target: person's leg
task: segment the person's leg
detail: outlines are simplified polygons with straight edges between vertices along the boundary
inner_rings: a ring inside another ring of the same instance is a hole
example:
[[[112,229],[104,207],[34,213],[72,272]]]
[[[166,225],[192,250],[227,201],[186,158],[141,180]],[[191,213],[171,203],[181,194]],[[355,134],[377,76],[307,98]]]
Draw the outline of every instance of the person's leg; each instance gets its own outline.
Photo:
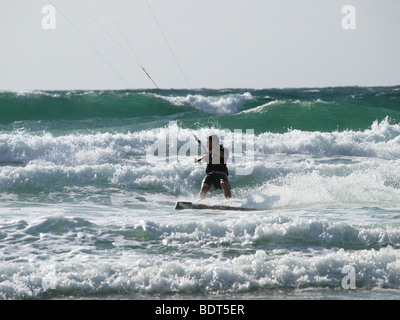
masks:
[[[220,185],[222,189],[224,192],[225,198],[229,199],[230,197],[231,199],[231,195],[230,186],[228,182],[222,179],[220,181]]]
[[[210,191],[208,186],[202,185],[201,189],[199,193],[198,198],[200,200],[204,199],[207,193]]]
[[[211,175],[207,174],[204,178],[202,182],[201,189],[199,193],[198,198],[200,200],[204,199],[206,195],[207,194],[211,193],[213,191],[212,184],[212,179],[213,177]]]

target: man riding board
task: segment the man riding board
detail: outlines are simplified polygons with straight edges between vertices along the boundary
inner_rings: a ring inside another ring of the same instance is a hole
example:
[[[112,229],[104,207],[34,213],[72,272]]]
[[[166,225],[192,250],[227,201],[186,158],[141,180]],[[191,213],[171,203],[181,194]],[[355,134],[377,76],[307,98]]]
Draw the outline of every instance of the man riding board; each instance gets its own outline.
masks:
[[[208,137],[207,145],[210,152],[203,154],[201,160],[207,163],[206,171],[206,175],[203,179],[200,192],[198,196],[200,200],[205,198],[206,194],[210,194],[216,189],[222,189],[226,198],[228,199],[231,198],[230,186],[228,178],[228,169],[226,164],[229,156],[229,151],[221,145],[219,143],[219,139],[217,135],[212,135]]]

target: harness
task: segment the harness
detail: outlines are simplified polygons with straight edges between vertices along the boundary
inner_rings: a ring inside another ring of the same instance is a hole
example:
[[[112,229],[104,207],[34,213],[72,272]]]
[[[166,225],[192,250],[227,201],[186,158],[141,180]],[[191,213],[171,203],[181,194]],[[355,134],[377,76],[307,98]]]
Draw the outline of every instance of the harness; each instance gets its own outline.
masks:
[[[228,169],[224,158],[224,148],[221,144],[220,146],[220,159],[219,163],[213,164],[212,161],[212,156],[210,153],[209,158],[209,163],[207,164],[206,171],[207,174],[216,173],[223,174],[227,176],[229,175]]]

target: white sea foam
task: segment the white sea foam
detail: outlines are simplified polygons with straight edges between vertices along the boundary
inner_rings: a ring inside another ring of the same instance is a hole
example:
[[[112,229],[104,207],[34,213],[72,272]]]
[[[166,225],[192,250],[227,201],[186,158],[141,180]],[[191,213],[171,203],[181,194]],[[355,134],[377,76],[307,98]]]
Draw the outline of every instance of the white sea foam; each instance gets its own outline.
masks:
[[[152,130],[129,133],[70,134],[65,136],[55,136],[50,133],[33,134],[23,131],[10,134],[4,133],[0,134],[0,163],[25,163],[38,160],[50,162],[57,164],[70,164],[74,165],[85,164],[98,164],[114,162],[131,157],[145,155],[150,145],[159,140],[166,144],[170,142],[167,136],[173,134],[180,146],[188,141],[194,143],[193,132],[204,141],[209,134],[215,133],[228,143],[227,148],[232,148],[232,142],[242,137],[245,131],[241,130],[237,133],[229,130],[210,128],[193,131],[179,128],[175,125]],[[396,124],[389,124],[388,118],[380,122],[374,122],[370,129],[362,131],[325,132],[292,130],[281,134],[268,132],[253,136],[255,145],[256,155],[262,156],[276,153],[293,154],[304,154],[314,156],[345,156],[374,157],[388,159],[400,159],[400,126]]]
[[[277,289],[300,289],[317,287],[341,288],[343,265],[353,265],[355,269],[357,289],[386,288],[398,289],[400,285],[398,275],[400,271],[398,247],[400,243],[400,235],[396,227],[383,226],[366,227],[336,222],[274,215],[266,217],[253,215],[221,220],[211,219],[192,221],[155,223],[144,219],[130,226],[127,219],[123,228],[111,225],[96,225],[84,219],[56,216],[30,222],[20,221],[2,228],[3,240],[9,246],[1,248],[2,254],[10,257],[0,265],[0,299],[9,299],[53,297],[81,294],[87,296],[95,295],[104,297],[116,295],[157,294],[200,294],[248,293]],[[157,253],[166,250],[171,253],[159,260]],[[23,239],[32,245],[19,246],[16,239]],[[222,254],[227,247],[233,255]],[[348,246],[358,250],[347,250]]]
[[[395,204],[400,194],[400,177],[399,173],[400,159],[400,127],[384,121],[372,125],[371,129],[357,132],[351,131],[325,133],[321,132],[305,132],[294,130],[282,134],[264,133],[253,137],[255,147],[254,158],[244,156],[228,163],[231,174],[231,181],[235,198],[242,200],[244,205],[263,208],[342,203]],[[166,150],[173,144],[177,143],[176,150],[189,140],[199,149],[189,130],[173,126],[155,130],[131,133],[75,134],[60,137],[47,133],[35,135],[23,131],[17,133],[0,135],[0,190],[34,190],[45,191],[92,187],[103,189],[130,188],[168,194],[172,196],[193,197],[197,194],[199,186],[204,174],[204,164],[193,164],[193,155],[168,156],[149,163],[145,153],[154,141],[151,137],[169,144]],[[212,128],[197,131],[196,135],[203,137],[216,132],[228,144],[239,137],[237,133]],[[236,167],[252,166],[251,174],[240,176],[235,173]],[[171,141],[168,134],[187,139]]]
[[[284,104],[285,102],[286,101],[278,100],[274,100],[256,107],[239,112],[239,114],[252,113],[257,113],[262,112],[266,110],[270,107],[272,106]]]
[[[376,157],[390,159],[400,159],[400,126],[397,124],[391,125],[387,118],[381,122],[376,121],[372,124],[371,128],[363,131],[353,131],[349,130],[341,132],[317,132],[319,131],[308,132],[297,130],[291,130],[286,133],[281,134],[271,133],[263,133],[256,137],[255,145],[259,152],[269,153],[308,154],[318,156],[351,156]]]
[[[160,98],[166,100],[176,105],[188,105],[199,110],[214,114],[223,115],[234,114],[238,112],[242,107],[244,102],[248,100],[252,100],[253,96],[248,92],[241,94],[227,94],[227,95],[212,97],[214,96],[205,96],[198,94],[195,95],[189,94],[183,97],[181,96],[164,97],[166,96],[154,95]]]

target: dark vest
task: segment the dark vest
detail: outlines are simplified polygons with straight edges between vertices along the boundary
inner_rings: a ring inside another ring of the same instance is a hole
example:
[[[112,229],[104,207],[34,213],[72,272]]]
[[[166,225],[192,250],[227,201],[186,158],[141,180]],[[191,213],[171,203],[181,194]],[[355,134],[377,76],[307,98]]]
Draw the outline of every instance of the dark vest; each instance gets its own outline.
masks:
[[[219,163],[215,164],[212,163],[212,157],[213,156],[209,155],[209,162],[207,165],[206,169],[206,173],[210,173],[214,171],[218,171],[223,172],[227,175],[229,175],[228,170],[225,159],[224,158],[224,148],[221,144],[220,147],[220,159]]]

